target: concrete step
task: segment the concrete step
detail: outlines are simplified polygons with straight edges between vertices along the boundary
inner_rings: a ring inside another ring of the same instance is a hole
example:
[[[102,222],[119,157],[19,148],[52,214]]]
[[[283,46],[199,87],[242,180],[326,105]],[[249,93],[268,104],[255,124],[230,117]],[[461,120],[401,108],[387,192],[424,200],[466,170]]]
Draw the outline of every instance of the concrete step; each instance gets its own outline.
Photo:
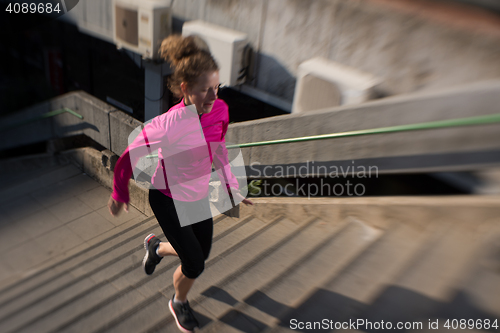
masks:
[[[428,321],[442,302],[448,302],[450,293],[458,287],[478,244],[474,240],[477,228],[472,224],[454,223],[447,221],[437,221],[428,225],[426,232],[418,234],[413,230],[409,234],[405,225],[400,226],[386,235],[369,250],[340,275],[324,285],[306,302],[295,308],[282,319],[279,324],[266,332],[296,332],[291,322],[320,322],[326,318],[334,323],[341,323],[359,319],[373,323],[382,321],[395,325],[399,322],[406,323],[423,323],[421,328],[427,328]],[[358,331],[373,331],[373,327],[361,326]]]
[[[2,192],[13,187],[17,185],[43,177],[47,173],[54,170],[63,168],[66,165],[58,165],[50,167],[46,166],[35,169],[29,170],[20,170],[0,171],[0,181],[2,184]]]
[[[313,248],[309,251],[301,251],[298,260],[281,272],[279,276],[261,286],[252,293],[247,295],[243,300],[219,318],[217,322],[202,329],[203,332],[230,332],[234,331],[259,332],[275,325],[278,318],[298,304],[321,285],[330,276],[335,275],[351,262],[381,235],[380,230],[376,230],[357,220],[348,218],[338,233],[330,235],[320,242],[315,242]]]
[[[22,292],[28,290],[30,277],[36,275],[39,282],[41,272],[55,262],[59,262],[95,245],[95,240],[107,235],[118,233],[125,227],[141,221],[132,221],[142,214],[132,206],[129,213],[112,219],[105,206],[111,192],[63,158],[53,157],[28,156],[12,161],[0,161],[0,170],[5,171],[0,178],[11,177],[11,186],[2,188],[0,195],[0,249],[3,254],[0,260],[0,304],[3,304],[4,298],[17,293],[17,286],[22,280]],[[55,266],[50,269],[54,276],[61,272],[61,266]],[[31,246],[19,247],[20,241]]]
[[[24,172],[36,170],[43,169],[53,168],[58,166],[67,164],[69,161],[66,159],[60,157],[62,156],[46,153],[42,153],[38,154],[34,154],[3,159],[0,162],[0,172],[2,175],[15,172]]]
[[[299,322],[320,322],[325,318],[334,322],[346,322],[354,318],[360,318],[360,312],[384,290],[402,270],[406,270],[410,259],[414,256],[418,255],[438,238],[435,233],[448,229],[449,225],[438,224],[428,225],[418,229],[403,223],[395,223],[389,230],[339,273],[331,277],[320,286],[302,302],[289,307],[287,312],[277,314],[272,326],[264,332],[286,332],[293,331],[291,324]]]
[[[477,242],[478,228],[477,224],[458,221],[450,225],[449,229],[441,233],[435,242],[415,255],[409,262],[407,267],[360,315],[364,319],[373,321],[383,319],[394,323],[399,322],[422,322],[424,326],[439,313],[442,306],[450,302],[457,290],[459,290],[469,272],[471,262],[475,260],[478,247],[482,244]]]
[[[2,191],[20,183],[33,180],[39,178],[47,172],[53,171],[70,164],[69,160],[56,155],[53,155],[46,153],[37,154],[6,159],[0,159],[0,181],[2,184]]]
[[[163,297],[169,298],[173,295],[172,279],[172,275],[179,263],[177,259],[174,261],[164,263],[153,276],[144,278],[144,274],[132,274],[124,277],[116,282],[121,285],[131,285],[147,298],[144,302],[136,304],[134,308],[128,311],[113,314],[112,318],[105,320],[97,330],[97,332],[111,331],[121,329],[127,329],[134,325],[134,317],[141,321],[148,317],[149,326],[155,320],[160,320],[164,317],[152,317],[148,313],[147,308],[156,301],[162,302]],[[222,260],[226,254],[235,251],[255,238],[264,233],[268,229],[278,223],[278,221],[267,224],[253,217],[249,217],[236,224],[229,233],[224,233],[219,237],[214,237],[214,241],[210,257],[206,264],[206,270],[203,276],[204,278],[210,266],[216,264]],[[94,320],[86,317],[85,322],[91,320],[94,326]],[[171,291],[161,293],[166,288]],[[110,307],[108,311],[113,311],[114,307]],[[168,310],[168,308],[163,308],[163,310]]]
[[[38,325],[41,320],[50,318],[51,313],[72,306],[76,302],[80,302],[85,303],[85,299],[90,294],[97,291],[100,298],[107,294],[109,288],[114,288],[105,281],[97,282],[94,276],[99,274],[102,269],[107,266],[108,262],[101,262],[99,266],[87,273],[75,276],[69,272],[61,276],[61,279],[56,279],[55,282],[50,281],[39,288],[32,289],[30,293],[26,295],[19,301],[12,302],[21,311],[12,311],[12,314],[3,318],[0,322],[0,330],[21,325],[16,329],[19,331],[21,327],[27,327],[28,330],[33,329],[30,324],[36,325],[37,330],[42,331],[42,326]],[[126,256],[133,255],[135,251],[138,253],[142,250],[138,244],[142,240],[137,238],[133,245],[133,249],[127,252],[121,253]],[[125,265],[125,270],[132,269]],[[144,238],[144,233],[141,233],[142,239]],[[8,302],[7,306],[10,310],[10,305]],[[24,308],[23,304],[28,304]]]
[[[26,172],[22,175],[18,174],[14,175],[9,186],[3,187],[0,193],[0,201],[3,205],[14,199],[34,192],[50,186],[53,186],[59,182],[82,174],[82,171],[72,164],[67,164],[65,165],[59,166],[48,169],[43,169],[35,171],[30,171]]]
[[[311,251],[315,251],[317,244],[333,237],[345,227],[345,223],[326,223],[318,219],[314,220],[300,229],[281,246],[277,248],[268,256],[264,258],[253,267],[250,274],[241,275],[224,286],[224,289],[211,288],[202,292],[206,298],[198,304],[211,314],[213,318],[228,317],[228,314],[234,310],[238,311],[248,297],[262,289],[266,285],[270,284],[279,279],[292,267],[296,266],[301,258],[306,253],[312,256]],[[217,320],[212,322],[212,326],[216,326]],[[217,332],[217,327],[212,330]]]
[[[438,312],[446,314],[452,313],[455,318],[481,318],[483,322],[486,318],[492,322],[500,319],[500,288],[497,288],[500,284],[500,219],[496,218],[481,225],[479,234],[475,241],[480,245],[472,259],[462,283],[451,296],[449,302],[440,305]]]
[[[112,278],[107,279],[113,286],[119,290],[119,293],[105,301],[97,304],[93,307],[57,328],[64,331],[69,331],[76,330],[83,325],[91,331],[96,330],[102,330],[102,326],[113,327],[132,315],[145,306],[144,301],[147,305],[155,300],[159,290],[170,284],[171,285],[173,272],[179,264],[179,260],[173,256],[165,258],[152,276],[146,276],[142,269],[130,270],[128,272],[117,274]],[[225,223],[229,229],[222,229],[214,235],[214,247],[212,251],[212,255],[219,255],[216,244],[223,242],[229,247],[238,247],[240,243],[244,242],[246,238],[263,228],[266,225],[260,221],[250,217],[235,224]],[[137,291],[140,296],[129,302],[125,305],[121,304],[122,298],[132,291]],[[224,232],[232,229],[231,233]]]
[[[123,230],[117,230],[116,234],[63,260],[56,260],[45,268],[29,278],[20,281],[2,292],[0,300],[0,321],[25,308],[35,306],[48,297],[59,292],[63,292],[68,289],[72,289],[73,285],[99,272],[105,267],[119,258],[128,256],[140,249],[141,239],[150,232],[159,230],[156,220],[152,217]]]
[[[207,262],[206,269],[203,275],[192,288],[190,302],[194,307],[208,296],[203,295],[207,289],[221,289],[243,274],[251,274],[254,268],[263,258],[268,256],[277,248],[288,242],[291,237],[312,222],[304,220],[300,225],[283,218],[279,218],[267,224],[262,228],[242,241],[231,247],[223,246],[220,250],[215,249],[217,253]],[[117,319],[116,326],[108,326],[111,331],[122,331],[126,328],[133,327],[140,327],[144,330],[169,329],[164,327],[172,324],[172,317],[167,311],[160,317],[150,316],[149,311],[151,304],[148,302],[126,317]],[[171,298],[174,289],[171,284],[161,289],[161,293],[165,299]],[[201,317],[209,320],[212,315],[208,313],[203,313],[203,309],[196,308]],[[158,302],[165,302],[160,296],[151,295],[148,300],[152,297]],[[145,317],[149,319],[146,328],[142,324]]]
[[[498,208],[487,197],[465,206],[454,200],[452,206],[441,207],[443,202],[425,203],[425,197],[412,202],[364,198],[360,200],[320,200],[315,203],[291,201],[261,204],[259,217],[252,215],[238,219],[220,217],[215,219],[213,248],[204,273],[190,292],[190,301],[202,326],[202,332],[271,332],[290,331],[290,319],[309,321],[326,318],[336,321],[359,318],[375,321],[386,320],[387,312],[394,313],[388,320],[417,320],[421,317],[452,311],[492,318],[500,315],[500,307],[496,293],[500,229],[499,221],[490,219],[498,214]],[[128,222],[104,233],[69,251],[51,259],[28,276],[0,290],[0,332],[179,332],[166,306],[173,293],[172,274],[180,262],[175,257],[165,258],[151,277],[143,273],[141,263],[144,253],[142,242],[146,234],[153,232],[164,238],[155,220],[142,218]],[[481,308],[472,306],[468,297],[481,304]],[[407,298],[415,304],[407,308]],[[447,306],[452,301],[453,309]]]
[[[0,316],[0,331],[21,324],[27,327],[30,320],[34,323],[50,315],[51,311],[57,310],[85,296],[89,292],[108,285],[109,281],[102,278],[104,271],[108,271],[109,266],[116,267],[115,262],[125,263],[119,269],[126,271],[139,268],[144,254],[143,239],[149,232],[155,232],[161,237],[161,230],[154,218],[148,218],[143,221],[123,230],[115,229],[117,233],[74,255],[47,267],[38,274],[20,282],[4,292],[0,309],[6,309],[5,315]],[[226,219],[232,220],[226,216],[215,219],[214,232],[216,236],[231,227],[233,223],[222,221]],[[129,265],[131,256],[135,258],[133,265]],[[42,329],[37,324],[37,330]],[[116,275],[116,270],[112,273]]]
[[[0,288],[4,290],[35,273],[43,266],[55,259],[63,257],[78,248],[86,247],[88,242],[106,232],[119,226],[141,214],[133,208],[128,216],[112,220],[107,216],[103,215],[109,192],[73,166],[69,165],[58,170],[47,173],[47,177],[41,177],[42,181],[33,185],[25,184],[16,185],[17,189],[25,191],[21,196],[7,192],[8,200],[0,202],[0,247],[3,255],[0,261]],[[31,247],[19,248],[20,241]],[[102,202],[92,201],[91,195],[98,198]],[[46,186],[40,187],[47,180]]]

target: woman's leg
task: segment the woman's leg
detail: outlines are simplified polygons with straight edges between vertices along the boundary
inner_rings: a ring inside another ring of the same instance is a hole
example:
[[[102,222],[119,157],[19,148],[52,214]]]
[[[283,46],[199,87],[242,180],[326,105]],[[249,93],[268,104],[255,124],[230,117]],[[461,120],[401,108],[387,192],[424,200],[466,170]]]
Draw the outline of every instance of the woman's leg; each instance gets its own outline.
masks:
[[[210,218],[192,225],[193,231],[198,241],[203,252],[204,258],[206,260],[208,259],[212,245],[213,231],[213,220],[210,216]]]
[[[161,242],[157,250],[158,255],[159,255],[162,257],[170,255],[178,256],[177,252],[175,250],[169,242]]]
[[[187,298],[187,294],[191,288],[194,283],[196,279],[190,279],[185,276],[182,272],[182,266],[180,264],[174,273],[173,278],[173,282],[175,293],[177,299],[182,302],[186,302]],[[159,246],[157,251],[159,255],[163,257],[169,255],[173,255],[177,256],[177,252],[175,250],[169,242],[160,242]]]
[[[182,265],[181,266],[180,264],[174,273],[173,278],[173,282],[175,290],[175,295],[176,299],[184,303],[187,301],[187,295],[189,291],[193,285],[196,279],[191,279],[185,276],[183,272],[182,271]]]
[[[163,255],[176,253],[179,257],[181,261],[181,265],[175,271],[173,277],[173,282],[175,290],[175,298],[169,302],[169,307],[174,317],[179,328],[185,331],[190,331],[199,325],[192,312],[187,299],[187,294],[193,285],[196,278],[203,272],[205,261],[210,251],[213,229],[213,222],[211,218],[207,220],[190,225],[181,227],[175,206],[172,199],[164,195],[160,191],[154,190],[150,190],[149,199],[152,209],[169,243],[160,243],[158,250],[158,254]]]
[[[213,222],[211,218],[188,226],[181,227],[173,200],[169,197],[157,190],[150,190],[149,199],[152,209],[169,243],[161,242],[158,251],[159,256],[170,255],[178,255],[181,260],[181,265],[174,274],[174,285],[178,299],[185,296],[193,284],[195,279],[201,274],[204,269],[204,262],[210,250],[213,228]]]
[[[213,227],[213,218],[208,219],[194,224],[191,227],[203,253],[204,261],[208,258],[210,251],[212,243]],[[176,294],[176,297],[179,301],[184,302],[187,300],[187,294],[191,288],[195,281],[195,279],[191,279],[185,276],[182,271],[182,265],[177,268],[177,269],[174,273],[174,286]]]

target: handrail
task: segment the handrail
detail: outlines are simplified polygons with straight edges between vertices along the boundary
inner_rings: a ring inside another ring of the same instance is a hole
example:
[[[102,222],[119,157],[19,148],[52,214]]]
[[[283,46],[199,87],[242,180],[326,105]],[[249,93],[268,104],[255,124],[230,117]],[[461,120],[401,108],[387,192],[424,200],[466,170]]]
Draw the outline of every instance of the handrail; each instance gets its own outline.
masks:
[[[47,118],[53,117],[60,114],[67,112],[81,119],[85,118],[83,116],[68,108],[63,108],[56,110],[50,111],[39,116],[13,124],[14,125],[7,126],[0,128],[0,130],[7,130],[15,128],[33,122]]]
[[[441,128],[468,126],[488,124],[500,122],[500,113],[498,114],[492,114],[484,116],[479,116],[438,121],[429,122],[405,125],[392,126],[372,129],[360,130],[336,133],[327,134],[285,139],[266,141],[229,145],[226,147],[227,149],[242,148],[267,145],[308,141],[356,136],[389,133]]]
[[[488,115],[453,119],[449,120],[436,121],[413,124],[393,126],[362,130],[344,132],[310,136],[294,138],[248,143],[229,145],[225,147],[228,149],[243,148],[277,144],[301,142],[326,139],[367,135],[389,133],[431,129],[479,125],[498,123],[500,122],[500,113]],[[157,154],[146,155],[147,158],[153,158],[157,157]]]

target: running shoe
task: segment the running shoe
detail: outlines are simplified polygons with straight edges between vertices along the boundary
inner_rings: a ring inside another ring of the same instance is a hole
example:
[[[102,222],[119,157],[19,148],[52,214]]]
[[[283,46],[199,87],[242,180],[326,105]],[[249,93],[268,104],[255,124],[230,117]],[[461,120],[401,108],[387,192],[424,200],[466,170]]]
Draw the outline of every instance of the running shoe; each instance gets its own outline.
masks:
[[[144,241],[144,245],[146,252],[145,256],[143,260],[143,266],[144,270],[147,275],[151,275],[154,271],[156,266],[163,258],[157,255],[156,250],[159,245],[161,241],[152,233],[146,237]]]
[[[175,294],[169,302],[169,308],[171,312],[175,319],[177,325],[180,330],[185,333],[189,333],[193,332],[195,327],[199,327],[198,321],[196,319],[188,302],[184,303],[178,303],[173,301],[175,296]]]

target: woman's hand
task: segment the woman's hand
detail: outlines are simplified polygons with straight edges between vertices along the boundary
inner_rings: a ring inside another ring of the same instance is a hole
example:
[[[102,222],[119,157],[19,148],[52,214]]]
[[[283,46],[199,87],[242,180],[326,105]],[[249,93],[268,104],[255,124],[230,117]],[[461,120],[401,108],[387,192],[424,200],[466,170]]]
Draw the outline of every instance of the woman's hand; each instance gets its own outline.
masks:
[[[236,197],[242,202],[246,205],[254,205],[254,204],[251,200],[247,199],[244,197],[238,192],[236,192]]]
[[[119,213],[122,208],[128,213],[128,204],[123,202],[118,201],[114,199],[110,196],[110,198],[108,202],[108,208],[111,215],[115,217],[119,215]]]
[[[254,205],[254,203],[250,200],[245,198],[245,199],[241,201],[246,205]]]

